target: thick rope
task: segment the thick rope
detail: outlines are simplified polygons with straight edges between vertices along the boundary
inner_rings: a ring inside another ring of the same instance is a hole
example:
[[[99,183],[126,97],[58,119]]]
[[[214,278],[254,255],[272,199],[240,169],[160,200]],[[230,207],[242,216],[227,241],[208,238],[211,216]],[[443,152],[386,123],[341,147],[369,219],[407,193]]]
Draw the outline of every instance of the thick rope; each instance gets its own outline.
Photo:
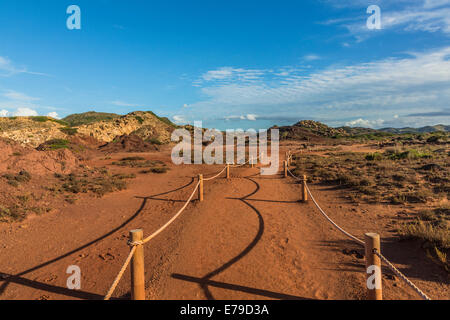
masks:
[[[135,245],[144,244],[148,242],[158,235],[163,231],[173,222],[177,219],[186,208],[191,201],[200,185],[200,182],[198,182],[191,195],[182,208],[175,214],[173,218],[168,221],[167,223],[155,232],[143,240],[142,242],[132,243],[129,245]]]
[[[111,297],[118,284],[122,277],[134,254],[136,250],[137,247],[135,246],[134,245],[131,249],[129,254],[125,262],[120,271],[116,277],[112,285],[108,291],[108,292],[104,298],[104,300],[109,300]]]
[[[386,258],[380,253],[375,249],[374,252],[395,274],[407,284],[417,293],[425,300],[432,300],[422,291],[411,281],[404,275]],[[306,185],[307,191],[315,205],[328,221],[340,231],[362,246],[365,246],[365,243],[361,240],[352,235],[340,227],[330,218],[326,214],[318,204],[315,199],[310,190],[307,184]],[[291,173],[288,168],[288,171],[292,177],[303,181],[303,179],[295,176]]]
[[[374,253],[384,262],[385,262],[388,267],[401,279],[407,284],[417,293],[425,300],[432,300],[422,291],[411,281],[404,275],[386,258],[380,253],[379,254],[378,250],[374,250]]]
[[[174,221],[175,221],[178,217],[185,209],[191,201],[195,194],[201,182],[198,182],[191,195],[182,208],[176,213],[172,219],[171,219],[163,226],[154,233],[142,241],[136,242],[127,242],[132,247],[128,256],[125,262],[116,278],[104,299],[105,300],[109,300],[117,286],[131,260],[132,257],[138,245],[142,245],[148,242],[159,234],[163,231]]]
[[[234,168],[236,168],[241,167],[245,165],[250,163],[251,160],[256,161],[254,160],[259,160],[263,155],[264,154],[260,154],[259,156],[254,159],[250,159],[248,160],[244,163],[239,165],[233,165],[229,167]]]
[[[298,181],[303,181],[303,178],[300,178],[294,175],[289,169],[288,167],[287,169],[288,173],[295,179],[300,180]]]
[[[336,224],[323,210],[318,204],[315,199],[310,190],[307,184],[306,183],[306,188],[311,198],[311,199],[322,214],[328,221],[340,231],[348,237],[350,238],[359,244],[363,246],[365,246],[365,243],[361,240],[349,233]]]
[[[224,169],[214,176],[209,178],[205,178],[202,180],[206,181],[210,181],[215,179],[221,175],[227,168],[227,166],[225,166]]]

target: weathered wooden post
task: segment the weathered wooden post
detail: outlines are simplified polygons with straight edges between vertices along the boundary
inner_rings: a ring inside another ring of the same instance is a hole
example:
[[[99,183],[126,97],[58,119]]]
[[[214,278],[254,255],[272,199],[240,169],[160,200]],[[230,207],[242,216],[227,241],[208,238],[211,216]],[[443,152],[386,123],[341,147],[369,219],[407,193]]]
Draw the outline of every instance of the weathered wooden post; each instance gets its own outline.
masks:
[[[136,245],[136,249],[131,261],[131,292],[132,300],[145,300],[145,284],[144,261],[144,249],[143,245]],[[143,229],[130,230],[129,239],[131,243],[138,243],[143,241]]]
[[[226,176],[227,179],[230,179],[230,164],[227,163]]]
[[[303,175],[302,184],[302,200],[303,202],[307,202],[308,201],[307,184],[306,186],[307,182],[307,176],[305,175]]]
[[[288,168],[287,161],[282,162],[284,163],[284,177],[287,178],[288,176]]]
[[[252,155],[251,157],[251,168],[255,167],[254,166],[254,160]]]
[[[382,288],[381,265],[381,260],[374,252],[374,250],[380,252],[380,238],[379,234],[373,233],[365,233],[365,247],[366,269],[366,274],[367,300],[382,300]]]
[[[202,202],[203,202],[204,198],[203,191],[203,175],[201,174],[199,174],[198,178],[200,183],[199,186],[198,192],[199,196],[199,201]]]

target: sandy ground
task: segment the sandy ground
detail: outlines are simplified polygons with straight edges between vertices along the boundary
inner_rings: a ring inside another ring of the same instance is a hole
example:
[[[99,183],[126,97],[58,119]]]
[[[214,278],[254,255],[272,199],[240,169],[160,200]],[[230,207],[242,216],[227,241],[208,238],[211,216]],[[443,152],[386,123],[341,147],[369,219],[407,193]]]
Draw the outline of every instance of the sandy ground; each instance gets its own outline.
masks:
[[[281,176],[260,177],[258,168],[232,168],[232,179],[219,178],[205,183],[205,202],[194,201],[168,229],[145,246],[146,289],[148,299],[365,299],[365,282],[363,250],[337,231],[320,215],[311,202],[300,203],[301,187],[292,179],[286,179]],[[138,175],[127,190],[106,195],[102,199],[86,198],[45,215],[29,218],[26,222],[0,225],[0,276],[0,299],[102,299],[123,264],[129,250],[126,244],[129,230],[143,228],[145,236],[158,229],[182,206],[194,187],[194,177],[199,173],[204,173],[205,177],[221,170],[222,166],[171,166],[172,170],[165,174]],[[312,190],[323,207],[338,224],[362,239],[365,232],[381,233],[383,253],[433,299],[449,299],[449,275],[427,258],[417,243],[397,241],[394,236],[393,226],[406,217],[398,212],[406,208],[387,206],[361,205],[356,207],[342,199],[342,191],[333,187],[311,185]],[[398,279],[392,279],[388,270],[383,268],[383,286],[385,299],[419,299],[418,295]],[[66,285],[67,277],[66,270],[72,264],[82,268],[82,290],[69,290]],[[128,269],[112,297],[129,298],[130,275]],[[169,152],[144,154],[149,160],[161,159],[170,164]],[[95,159],[91,165],[106,164]],[[345,251],[356,250],[349,254]]]

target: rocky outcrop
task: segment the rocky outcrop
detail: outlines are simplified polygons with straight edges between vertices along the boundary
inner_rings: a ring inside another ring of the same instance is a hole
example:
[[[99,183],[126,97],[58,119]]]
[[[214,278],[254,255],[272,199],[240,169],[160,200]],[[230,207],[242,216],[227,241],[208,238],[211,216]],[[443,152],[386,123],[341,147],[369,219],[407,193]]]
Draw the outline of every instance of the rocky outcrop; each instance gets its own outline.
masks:
[[[104,142],[110,142],[119,136],[134,134],[140,137],[144,140],[155,139],[162,143],[166,143],[170,142],[171,134],[175,128],[174,126],[160,120],[161,119],[149,112],[134,112],[110,121],[102,121],[78,127],[78,133],[90,136]]]
[[[65,126],[57,122],[50,120],[45,121],[40,117],[37,119],[30,117],[14,117],[12,118],[0,118],[0,137],[16,141],[23,146],[29,146],[36,147],[48,140],[55,139],[62,139],[66,138],[66,134],[59,130]]]
[[[35,148],[48,141],[56,139],[67,139],[73,135],[90,137],[94,138],[100,142],[107,143],[112,141],[117,137],[134,134],[138,136],[145,141],[149,141],[155,144],[168,143],[172,133],[176,126],[171,123],[168,119],[159,117],[151,112],[133,112],[129,114],[110,119],[98,121],[76,127],[68,127],[68,123],[48,117],[20,117],[0,118],[0,138],[10,139],[18,142],[23,146],[29,146]]]
[[[346,131],[340,128],[333,128],[326,125],[320,122],[315,121],[311,120],[303,120],[294,125],[294,126],[306,129],[319,136],[326,137],[331,137],[339,135],[347,135]]]

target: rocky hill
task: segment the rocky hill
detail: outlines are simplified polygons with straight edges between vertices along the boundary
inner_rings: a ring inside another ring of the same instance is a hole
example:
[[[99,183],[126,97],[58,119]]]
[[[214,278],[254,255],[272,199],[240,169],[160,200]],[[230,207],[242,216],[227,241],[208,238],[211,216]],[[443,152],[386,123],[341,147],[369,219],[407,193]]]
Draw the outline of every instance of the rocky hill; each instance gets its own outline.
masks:
[[[276,127],[280,132],[280,139],[285,140],[302,140],[306,141],[327,138],[331,138],[337,136],[348,136],[349,134],[344,129],[340,128],[333,128],[319,122],[310,120],[303,120],[291,126]]]
[[[2,117],[0,120],[0,137],[3,138],[10,139],[19,143],[23,146],[30,145],[28,146],[36,147],[46,141],[54,139],[64,139],[67,135],[63,129],[67,127],[65,123],[49,117]]]
[[[421,134],[446,133],[450,132],[450,126],[443,125],[439,125],[416,128],[391,128],[375,129],[359,127],[343,127],[333,128],[319,122],[310,120],[303,120],[291,126],[276,127],[280,130],[280,138],[288,140],[306,140],[330,138],[339,138],[362,137],[376,137],[381,138],[394,135],[410,133],[415,134]]]
[[[101,142],[107,143],[113,141],[116,137],[120,136],[133,134],[141,138],[145,141],[156,144],[162,144],[170,142],[171,134],[176,127],[169,119],[160,117],[149,111],[145,112],[137,111],[122,116],[114,114],[90,112],[68,116],[62,120],[59,120],[48,117],[16,117],[0,118],[0,137],[10,139],[16,141],[24,146],[30,146],[35,148],[49,140],[60,139],[66,139],[72,136],[86,136],[91,137]]]
[[[99,121],[77,127],[77,133],[93,137],[99,141],[110,142],[119,136],[134,134],[146,141],[152,141],[156,143],[166,143],[170,142],[171,133],[177,127],[165,118],[161,118],[150,112],[145,112],[137,111],[114,119]]]
[[[413,128],[409,127],[403,128],[384,128],[378,130],[380,131],[387,132],[396,134],[409,133],[422,133],[443,132],[450,132],[450,126],[448,125],[435,125],[433,126],[427,126],[419,128]]]
[[[105,121],[112,120],[116,119],[120,117],[120,115],[113,113],[106,113],[91,111],[83,113],[70,115],[62,119],[62,120],[68,124],[73,127],[77,126],[84,125],[100,121]]]

